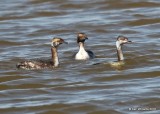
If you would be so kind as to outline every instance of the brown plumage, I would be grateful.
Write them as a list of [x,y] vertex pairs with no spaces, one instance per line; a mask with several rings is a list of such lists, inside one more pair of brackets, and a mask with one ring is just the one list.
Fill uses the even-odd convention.
[[26,69],[30,70],[35,69],[40,69],[51,68],[58,67],[59,63],[59,60],[57,50],[58,46],[64,43],[68,43],[66,42],[61,38],[53,38],[51,42],[52,42],[51,45],[51,50],[52,58],[50,59],[44,60],[46,59],[36,59],[26,60],[21,62],[16,65],[17,68],[22,69]]

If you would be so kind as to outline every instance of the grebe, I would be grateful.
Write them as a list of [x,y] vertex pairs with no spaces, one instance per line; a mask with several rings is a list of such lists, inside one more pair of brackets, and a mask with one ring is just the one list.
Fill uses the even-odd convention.
[[61,38],[53,38],[51,41],[51,48],[52,58],[48,60],[36,59],[29,60],[23,61],[19,63],[15,66],[17,66],[17,68],[24,69],[32,70],[36,69],[40,69],[51,68],[58,67],[59,63],[58,55],[57,50],[58,46],[64,43],[68,43],[66,42]]
[[85,40],[88,39],[87,35],[84,33],[78,33],[77,38],[77,42],[79,45],[79,49],[78,54],[77,52],[74,56],[76,61],[77,60],[82,60],[93,59],[95,56],[93,52],[89,50],[85,50],[84,45]]
[[118,36],[116,43],[117,56],[118,60],[119,61],[110,63],[112,67],[113,66],[119,66],[124,65],[124,58],[123,54],[122,49],[123,44],[131,43],[133,41],[129,41],[127,37],[123,36]]
[[127,37],[122,36],[118,36],[116,43],[117,54],[118,60],[119,61],[123,61],[124,59],[123,53],[122,50],[122,45],[127,43],[131,43],[133,41],[129,41]]

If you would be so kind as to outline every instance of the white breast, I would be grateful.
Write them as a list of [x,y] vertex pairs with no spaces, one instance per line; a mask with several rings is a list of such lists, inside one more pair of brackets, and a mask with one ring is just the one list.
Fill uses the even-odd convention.
[[90,58],[88,53],[86,52],[84,48],[81,47],[79,50],[80,51],[76,54],[75,59],[78,60],[86,60]]

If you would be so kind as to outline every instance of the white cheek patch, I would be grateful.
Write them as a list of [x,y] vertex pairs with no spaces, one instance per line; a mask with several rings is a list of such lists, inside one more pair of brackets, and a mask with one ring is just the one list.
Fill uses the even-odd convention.
[[118,49],[122,46],[120,46],[121,42],[117,41],[116,44],[117,49]]
[[58,44],[59,46],[59,42],[55,42],[56,47]]
[[59,42],[53,42],[52,41],[51,46],[54,47],[59,45]]
[[51,44],[52,48],[54,46],[52,41]]

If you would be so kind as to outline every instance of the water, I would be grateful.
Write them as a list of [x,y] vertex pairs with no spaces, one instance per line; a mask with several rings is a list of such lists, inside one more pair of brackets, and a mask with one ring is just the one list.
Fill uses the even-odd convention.
[[[160,33],[160,0],[136,0],[132,1],[126,0],[78,0],[22,0],[1,0],[0,5],[0,55],[0,114],[20,114],[24,113],[29,114],[129,114],[135,114],[139,113],[146,114],[159,114],[160,102],[160,77],[159,79],[160,73]],[[60,63],[61,63],[60,67],[53,70],[33,70],[29,71],[21,70],[17,70],[15,66],[17,62],[26,59],[50,57],[50,40],[56,36],[61,37],[70,43],[67,45],[62,45],[59,50]],[[77,52],[78,48],[76,41],[76,34],[79,32],[85,32],[88,36],[89,40],[86,41],[86,48],[92,50],[97,56],[95,59],[87,61],[75,61],[70,57],[73,53]],[[108,63],[116,60],[115,42],[118,35],[124,35],[135,43],[124,45],[124,54],[126,61],[126,63],[124,67],[120,69],[113,68]],[[104,64],[92,65],[96,63],[106,63]]]

